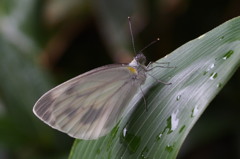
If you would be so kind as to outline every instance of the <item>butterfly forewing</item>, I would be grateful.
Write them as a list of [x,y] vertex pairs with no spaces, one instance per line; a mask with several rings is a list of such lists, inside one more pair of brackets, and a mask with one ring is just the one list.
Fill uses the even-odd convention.
[[121,117],[126,107],[136,92],[139,87],[145,80],[136,78],[138,72],[131,71],[133,68],[129,69],[129,65],[108,65],[93,70],[72,79],[54,88],[43,95],[37,102],[34,107],[34,113],[42,120],[49,125],[76,138],[85,139],[95,139],[108,133],[115,125]]

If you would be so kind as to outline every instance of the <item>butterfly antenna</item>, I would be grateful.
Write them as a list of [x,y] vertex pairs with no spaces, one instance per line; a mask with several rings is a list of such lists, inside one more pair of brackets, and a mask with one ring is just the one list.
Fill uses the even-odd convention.
[[159,41],[160,39],[161,38],[157,38],[157,39],[153,41],[146,46],[142,49],[138,52],[142,52],[148,48],[152,45]]
[[135,43],[133,34],[132,29],[131,18],[129,15],[128,20],[129,26],[131,37],[133,48],[135,54],[137,54],[136,51],[135,47]]

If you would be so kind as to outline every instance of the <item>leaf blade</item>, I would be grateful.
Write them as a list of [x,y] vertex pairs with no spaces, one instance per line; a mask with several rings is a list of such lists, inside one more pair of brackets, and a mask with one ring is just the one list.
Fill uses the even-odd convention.
[[[76,141],[73,147],[71,154],[69,158],[73,159],[82,156],[84,153],[84,158],[175,158],[185,138],[193,126],[211,101],[226,83],[239,66],[240,62],[240,18],[238,17],[227,22],[207,33],[191,41],[174,51],[166,57],[156,62],[170,62],[172,66],[178,66],[174,69],[154,69],[149,73],[153,76],[172,83],[169,87],[168,85],[156,84],[155,80],[149,76],[143,88],[146,93],[145,97],[148,103],[149,111],[145,112],[144,102],[139,102],[141,95],[141,91],[137,94],[130,104],[134,109],[128,109],[134,113],[128,113],[109,135],[94,141]],[[154,63],[153,67],[158,64]]]

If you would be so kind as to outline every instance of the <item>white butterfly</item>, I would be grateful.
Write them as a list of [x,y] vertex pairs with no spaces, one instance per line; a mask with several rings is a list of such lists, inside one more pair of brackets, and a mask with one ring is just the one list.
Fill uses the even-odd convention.
[[107,134],[114,127],[121,117],[128,104],[139,88],[145,81],[147,68],[145,65],[146,59],[144,55],[141,53],[135,57],[131,63],[127,64],[116,64],[108,65],[94,69],[76,77],[52,89],[43,95],[35,104],[33,110],[36,116],[52,127],[66,133],[72,137],[86,140],[91,139],[96,139]]

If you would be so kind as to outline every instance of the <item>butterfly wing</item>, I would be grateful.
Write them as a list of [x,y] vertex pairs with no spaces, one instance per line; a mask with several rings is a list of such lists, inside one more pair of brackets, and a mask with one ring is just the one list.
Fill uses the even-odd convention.
[[39,118],[52,127],[66,133],[75,138],[86,139],[94,139],[106,135],[115,125],[121,117],[123,112],[141,84],[146,80],[134,78],[138,75],[135,68],[124,65],[108,65],[93,70],[78,76],[52,89],[43,95],[36,103],[33,109],[34,112]]

